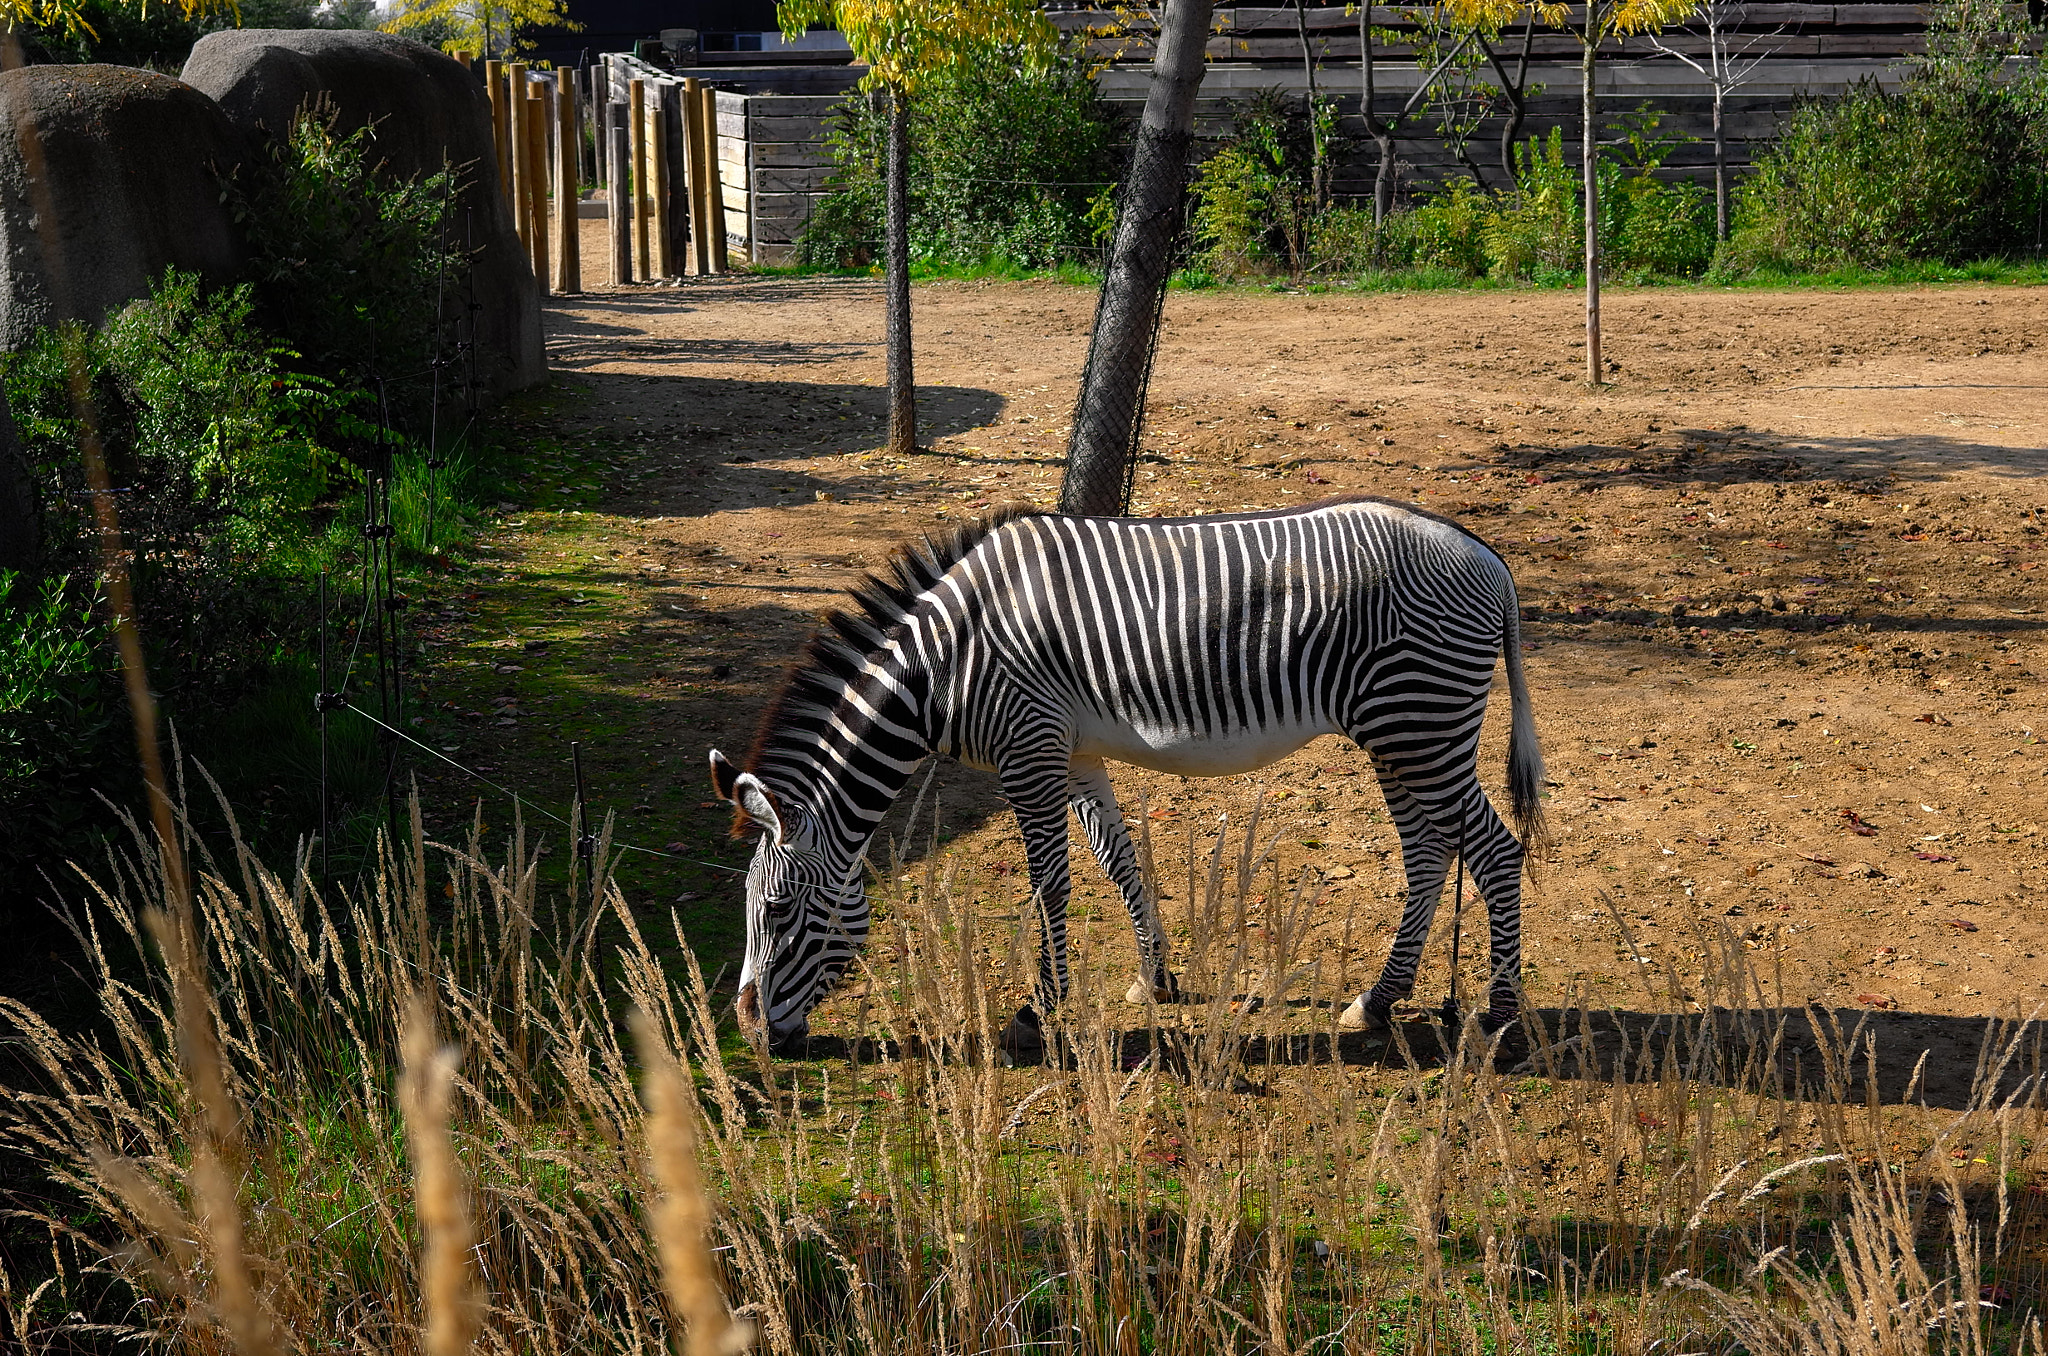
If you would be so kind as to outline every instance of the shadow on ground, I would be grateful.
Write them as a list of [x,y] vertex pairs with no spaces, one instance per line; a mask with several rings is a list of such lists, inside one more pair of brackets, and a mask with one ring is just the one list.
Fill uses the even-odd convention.
[[[1642,1084],[1667,1079],[1738,1088],[1793,1100],[1807,1098],[1963,1110],[2040,1096],[2043,1035],[2048,1023],[1855,1009],[1785,1008],[1679,1013],[1554,1008],[1531,1010],[1521,1031],[1522,1048],[1494,1053],[1498,1071],[1558,1081]],[[1130,1029],[1105,1033],[1123,1069],[1136,1069],[1157,1050],[1167,1069],[1186,1077],[1193,1068],[1228,1069],[1236,1091],[1260,1095],[1275,1068],[1326,1065],[1426,1070],[1444,1066],[1459,1034],[1435,1021],[1407,1020],[1386,1032],[1230,1033],[1228,1053],[1200,1050],[1200,1035],[1183,1029]],[[790,1053],[802,1058],[883,1061],[933,1053],[921,1045],[815,1036]],[[1290,1009],[1327,1014],[1327,1006],[1296,999]]]

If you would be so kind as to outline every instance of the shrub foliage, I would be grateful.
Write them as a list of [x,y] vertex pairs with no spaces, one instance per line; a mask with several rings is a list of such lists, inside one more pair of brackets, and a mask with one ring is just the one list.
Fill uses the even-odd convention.
[[[911,110],[910,235],[913,258],[929,263],[973,264],[997,262],[1043,268],[1095,256],[1112,175],[1112,123],[1098,100],[1087,69],[1072,61],[1057,61],[1042,71],[981,69],[940,74],[920,82]],[[837,167],[830,194],[818,204],[799,241],[798,262],[817,267],[865,267],[879,257],[883,224],[886,109],[858,94],[845,103],[827,142]]]
[[2048,83],[2035,60],[2018,60],[2038,31],[2023,5],[1999,0],[1944,0],[1930,16],[1929,54],[1896,93],[1866,82],[1837,99],[1803,101],[1741,191],[1736,231],[1721,263],[1733,273],[1771,266],[1799,270],[1849,265],[1881,267],[1917,260],[1959,263],[1989,257],[2039,253],[2048,194]]

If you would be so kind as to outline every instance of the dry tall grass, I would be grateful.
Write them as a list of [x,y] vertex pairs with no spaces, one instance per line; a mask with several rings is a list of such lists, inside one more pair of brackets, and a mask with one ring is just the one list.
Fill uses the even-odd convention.
[[[879,878],[880,923],[820,1059],[769,1063],[721,1036],[719,1009],[686,943],[667,967],[603,867],[556,903],[541,899],[538,854],[519,828],[490,860],[478,828],[463,845],[427,844],[418,826],[361,891],[322,892],[304,859],[278,874],[244,851],[194,862],[195,920],[185,936],[150,930],[171,889],[163,860],[140,831],[77,915],[105,1029],[71,1035],[0,999],[27,1073],[0,1105],[5,1144],[42,1162],[53,1188],[29,1209],[52,1239],[44,1276],[5,1278],[5,1340],[29,1349],[131,1336],[196,1351],[530,1352],[730,1351],[752,1331],[770,1352],[1678,1352],[1981,1353],[2042,1347],[2029,1311],[2048,1212],[2038,1209],[2041,1116],[2024,1024],[1993,1024],[1967,1107],[1880,1104],[1870,1032],[1814,1023],[1818,1068],[1788,1057],[1798,1016],[1773,1005],[1732,938],[1658,1020],[1619,1025],[1575,1004],[1532,1018],[1527,1062],[1491,1058],[1478,1031],[1397,1030],[1393,1052],[1334,1025],[1348,984],[1341,960],[1301,955],[1316,887],[1277,879],[1256,809],[1189,856],[1175,927],[1189,1003],[1141,1009],[1123,1004],[1128,937],[1077,930],[1076,997],[1053,1026],[1056,1059],[1010,1069],[993,1040],[1014,997],[992,989],[990,955],[1023,959],[1028,937],[989,934],[935,858]],[[138,1297],[114,1316],[85,1298],[111,1277]]]

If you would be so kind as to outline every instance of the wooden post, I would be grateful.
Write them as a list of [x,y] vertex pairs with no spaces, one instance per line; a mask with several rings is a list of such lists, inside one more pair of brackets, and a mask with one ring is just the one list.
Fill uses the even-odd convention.
[[547,130],[549,118],[545,99],[537,93],[529,93],[526,102],[526,177],[530,234],[529,248],[535,274],[544,292],[548,290],[550,279],[550,241],[548,227],[548,182]]
[[511,165],[508,146],[508,111],[504,91],[504,74],[503,63],[495,58],[485,62],[487,93],[491,107],[494,140],[501,190],[509,202],[511,195]]
[[691,217],[687,145],[684,135],[682,86],[673,81],[666,81],[660,88],[658,128],[662,137],[664,156],[664,173],[669,271],[672,276],[682,276],[687,270],[690,251],[688,230]]
[[512,62],[506,64],[507,154],[509,160],[508,179],[517,236],[530,255],[532,233],[528,210],[530,198],[527,184],[526,155],[527,136],[526,121],[526,62]]
[[579,162],[583,167],[585,181],[596,187],[604,182],[604,146],[601,131],[601,115],[605,100],[598,88],[597,66],[581,68],[577,76],[579,108],[578,141]]
[[730,268],[727,246],[717,121],[716,91],[708,86],[700,91],[704,112],[703,123],[706,137],[707,185],[708,200],[706,218],[710,271],[715,274],[727,273]]
[[610,276],[614,287],[632,282],[631,207],[626,188],[630,152],[629,133],[626,123],[628,105],[623,102],[611,102],[606,105],[605,135],[609,188],[608,197]]
[[685,77],[681,102],[687,158],[687,173],[689,200],[689,230],[694,271],[701,276],[710,272],[709,239],[709,198],[706,187],[709,170],[705,152],[706,142],[702,127],[704,112],[699,81],[694,77]]
[[632,181],[631,186],[634,256],[637,268],[636,277],[646,280],[655,277],[655,268],[650,252],[646,211],[649,195],[649,182],[645,119],[645,81],[641,77],[628,80],[627,98],[630,134],[629,139]]
[[472,68],[475,53],[465,50],[458,50],[452,53],[453,58],[466,69]]
[[647,122],[646,134],[651,171],[650,176],[653,259],[654,267],[652,276],[666,278],[676,274],[669,237],[669,164],[662,103],[663,85],[658,82],[652,91],[645,111]]
[[577,94],[573,68],[560,72],[557,94],[557,132],[555,193],[559,259],[557,270],[558,289],[564,294],[571,295],[581,292],[579,185],[580,120],[577,115]]

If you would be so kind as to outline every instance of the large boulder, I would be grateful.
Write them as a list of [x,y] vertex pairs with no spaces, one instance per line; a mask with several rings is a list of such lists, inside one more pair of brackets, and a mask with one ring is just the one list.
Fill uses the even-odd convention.
[[519,389],[544,379],[545,364],[541,327],[541,293],[498,183],[489,102],[478,79],[459,63],[417,42],[382,33],[350,30],[243,30],[211,33],[196,44],[182,71],[185,81],[217,102],[229,120],[254,138],[287,136],[298,109],[321,97],[333,108],[342,133],[369,125],[375,151],[389,173],[404,179],[432,173],[451,163],[463,171],[461,196],[455,210],[458,231],[466,221],[475,249],[476,341],[481,375],[499,389]]
[[168,266],[194,271],[219,285],[236,281],[246,261],[245,247],[221,195],[220,175],[232,171],[247,153],[246,140],[208,97],[184,83],[150,71],[105,65],[22,67],[0,74],[0,348],[19,348],[40,326],[69,319],[96,325],[110,312],[148,292]]

